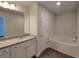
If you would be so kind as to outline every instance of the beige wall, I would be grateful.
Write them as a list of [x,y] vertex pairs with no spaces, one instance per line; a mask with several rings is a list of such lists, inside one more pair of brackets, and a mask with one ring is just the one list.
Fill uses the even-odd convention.
[[56,17],[55,22],[55,35],[62,35],[76,37],[77,35],[77,11],[73,11],[71,12],[70,12],[62,14],[56,15],[56,16],[55,19]]

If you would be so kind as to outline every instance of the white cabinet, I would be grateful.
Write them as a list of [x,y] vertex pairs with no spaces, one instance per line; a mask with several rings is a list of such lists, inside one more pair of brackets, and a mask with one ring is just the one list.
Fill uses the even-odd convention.
[[[17,43],[13,44],[9,46],[8,45],[2,48],[0,48],[0,58],[26,58],[30,57],[30,58],[35,55],[35,39],[31,39],[27,40],[26,37],[24,40],[26,41],[21,41]],[[16,40],[12,42],[18,41]],[[9,40],[8,44],[10,42]],[[23,40],[22,38],[21,40]],[[3,43],[4,43],[4,42],[3,41]],[[7,48],[7,46],[8,46],[8,47]]]
[[27,56],[28,58],[34,56],[35,54],[35,40],[31,40],[31,42],[27,49]]
[[44,8],[40,6],[39,7],[39,12],[38,10],[39,14],[38,25],[38,33],[37,46],[37,56],[36,54],[37,58],[47,47],[48,49],[48,43],[47,45],[48,39],[48,35],[49,31],[48,33],[49,29],[49,23],[50,15],[48,11]]
[[25,46],[23,47],[27,50],[26,51],[27,58],[31,57],[35,55],[35,39],[32,40],[21,43],[23,44],[20,45]]
[[14,45],[10,47],[11,51],[11,58],[25,58],[29,57],[27,58],[34,56],[35,54],[35,40],[33,39],[34,40],[27,41]]
[[20,44],[16,44],[16,45],[11,46],[11,58],[25,58],[26,56],[26,48],[23,48],[25,47]]
[[5,48],[0,49],[0,58],[9,58],[10,56],[10,52],[9,47]]

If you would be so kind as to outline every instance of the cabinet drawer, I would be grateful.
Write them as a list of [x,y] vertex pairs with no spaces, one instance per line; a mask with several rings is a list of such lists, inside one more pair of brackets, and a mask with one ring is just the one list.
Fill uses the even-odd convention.
[[35,40],[34,39],[32,40],[26,41],[20,44],[23,46],[27,47],[31,45],[35,44]]
[[28,47],[31,43],[31,41],[26,41],[22,43],[21,42],[21,46]]
[[14,58],[25,58],[26,56],[26,49],[25,48],[20,45],[22,44],[18,44],[11,46],[11,57]]
[[3,57],[3,58],[8,57],[10,57],[10,51],[9,47],[1,49],[0,50],[0,58]]
[[33,40],[35,39],[31,40],[31,42],[27,49],[27,56],[28,58],[34,56],[35,54],[35,40]]
[[11,48],[14,49],[21,47],[20,46],[20,44],[15,44],[17,45],[12,45]]

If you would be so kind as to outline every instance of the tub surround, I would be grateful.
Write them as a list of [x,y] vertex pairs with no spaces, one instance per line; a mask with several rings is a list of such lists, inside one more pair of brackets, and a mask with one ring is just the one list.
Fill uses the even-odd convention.
[[[73,39],[76,39],[72,37],[71,38],[69,37],[70,38],[67,37],[55,36],[56,37],[52,37],[49,39],[49,43],[48,43],[50,48],[54,49],[61,52],[71,56],[75,57],[75,51],[77,46],[77,42],[73,42]],[[65,39],[65,41],[62,40]],[[70,39],[70,42],[69,40]]]

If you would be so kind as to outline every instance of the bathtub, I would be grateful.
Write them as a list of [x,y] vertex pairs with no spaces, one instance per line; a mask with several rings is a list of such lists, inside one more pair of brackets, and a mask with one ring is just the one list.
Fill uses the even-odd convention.
[[73,40],[77,40],[76,39],[72,37],[60,36],[53,36],[55,37],[50,37],[49,41],[48,45],[49,43],[49,47],[59,51],[66,54],[74,57],[75,55],[75,49],[77,45],[77,42]]

